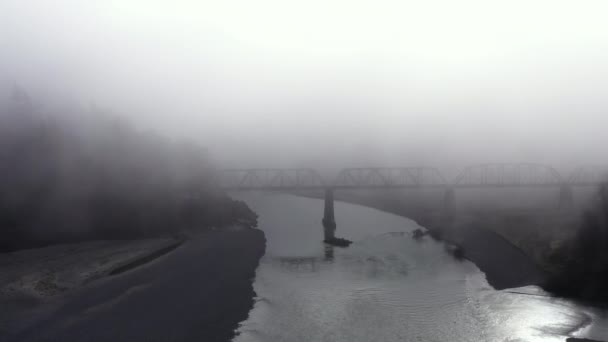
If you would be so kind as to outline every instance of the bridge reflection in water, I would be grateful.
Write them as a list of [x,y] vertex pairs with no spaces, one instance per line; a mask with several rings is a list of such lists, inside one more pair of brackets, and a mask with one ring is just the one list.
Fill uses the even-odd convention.
[[299,271],[304,270],[314,272],[318,270],[318,264],[323,263],[330,263],[334,261],[334,246],[330,245],[324,245],[324,252],[322,258],[314,256],[310,257],[289,257],[285,256],[276,258],[282,267]]
[[548,165],[527,163],[518,164],[484,164],[468,166],[452,181],[448,181],[437,168],[421,167],[393,167],[347,168],[340,171],[331,181],[327,181],[316,169],[308,168],[225,169],[216,173],[215,186],[227,191],[276,191],[323,190],[325,194],[324,211],[323,217],[324,237],[326,241],[335,239],[336,224],[334,210],[334,191],[342,189],[436,189],[444,192],[443,207],[446,212],[451,212],[455,204],[457,188],[540,188],[553,187],[559,189],[559,208],[565,208],[573,206],[573,187],[598,187],[608,176],[607,168],[597,166],[584,166],[577,169],[567,177],[563,177],[556,169]]

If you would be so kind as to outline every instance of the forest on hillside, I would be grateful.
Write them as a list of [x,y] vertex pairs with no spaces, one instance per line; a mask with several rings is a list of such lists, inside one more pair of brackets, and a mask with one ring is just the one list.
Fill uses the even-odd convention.
[[187,228],[221,227],[237,223],[255,227],[258,217],[243,202],[234,200],[213,186],[214,169],[207,157],[205,149],[193,143],[179,143],[157,134],[138,130],[125,120],[95,108],[84,110],[49,110],[33,104],[25,92],[15,87],[9,96],[0,102],[0,235],[0,252],[58,243],[97,239],[131,239],[173,234]]
[[595,300],[608,304],[608,294],[605,290],[608,286],[608,184],[600,186],[591,204],[584,210],[577,226],[572,227],[575,231],[574,237],[555,252],[554,263],[558,268],[550,277],[545,286],[548,290],[557,294],[587,300]]

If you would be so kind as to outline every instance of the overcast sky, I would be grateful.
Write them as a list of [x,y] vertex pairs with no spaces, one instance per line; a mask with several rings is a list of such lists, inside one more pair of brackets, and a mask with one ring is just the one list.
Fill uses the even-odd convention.
[[18,82],[35,97],[86,105],[93,102],[132,118],[140,127],[156,129],[170,136],[194,138],[209,148],[210,152],[225,164],[246,166],[257,164],[277,166],[327,163],[331,159],[343,164],[433,165],[504,161],[528,161],[561,164],[589,162],[603,163],[608,135],[608,1],[513,0],[509,1],[470,0],[450,1],[315,0],[303,1],[273,0],[204,1],[104,0],[0,0],[0,83]]

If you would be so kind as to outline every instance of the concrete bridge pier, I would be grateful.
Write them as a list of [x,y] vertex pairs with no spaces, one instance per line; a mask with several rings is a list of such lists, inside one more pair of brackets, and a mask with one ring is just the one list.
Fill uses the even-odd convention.
[[452,213],[455,207],[455,191],[453,187],[448,187],[445,191],[444,193],[444,197],[443,201],[444,211],[447,213]]
[[335,235],[336,225],[334,213],[334,193],[332,188],[326,188],[325,191],[324,214],[322,221],[324,229],[324,241],[330,241],[335,239]]
[[574,198],[572,188],[569,184],[564,184],[560,186],[559,197],[559,208],[569,208],[573,207],[574,203]]

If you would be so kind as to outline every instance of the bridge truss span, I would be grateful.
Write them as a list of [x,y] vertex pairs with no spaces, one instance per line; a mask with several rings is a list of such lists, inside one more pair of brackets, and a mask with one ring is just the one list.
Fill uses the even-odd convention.
[[575,170],[570,176],[568,180],[568,184],[574,186],[596,186],[605,183],[608,179],[608,165],[585,165]]
[[326,185],[323,179],[316,170],[309,168],[292,168],[288,169],[272,168],[260,168],[258,169],[227,169],[219,171],[219,186],[226,190],[291,190],[314,189],[325,189]]
[[608,179],[608,168],[592,167],[587,166],[579,168],[568,178],[563,178],[552,166],[530,163],[518,164],[480,164],[467,167],[451,182],[447,182],[439,170],[435,168],[425,167],[384,167],[350,168],[342,169],[332,181],[325,181],[320,172],[310,168],[268,168],[230,169],[220,170],[216,173],[215,182],[220,189],[231,191],[246,191],[251,190],[274,191],[321,190],[325,193],[323,218],[324,242],[344,244],[344,240],[335,237],[336,225],[334,210],[334,191],[342,189],[414,189],[433,188],[444,191],[443,205],[445,213],[452,213],[455,206],[455,190],[463,188],[531,187],[555,187],[559,189],[558,204],[560,208],[572,207],[574,201],[573,186],[598,186]]
[[216,175],[215,185],[226,190],[273,190],[280,191],[303,190],[336,189],[441,188],[451,189],[464,188],[523,187],[555,187],[596,186],[608,180],[608,167],[584,166],[579,168],[567,178],[562,177],[555,168],[547,165],[527,163],[517,164],[481,164],[466,167],[453,181],[447,181],[438,169],[430,167],[366,167],[341,169],[335,177],[324,178],[320,172],[311,168],[260,168],[220,170]]
[[555,186],[561,186],[565,184],[565,180],[561,176],[553,167],[541,164],[523,163],[518,164],[482,164],[466,167],[453,183],[453,187],[532,187]]
[[447,182],[437,168],[418,167],[414,168],[349,168],[341,170],[333,184],[333,188],[409,188],[432,187],[447,187]]

